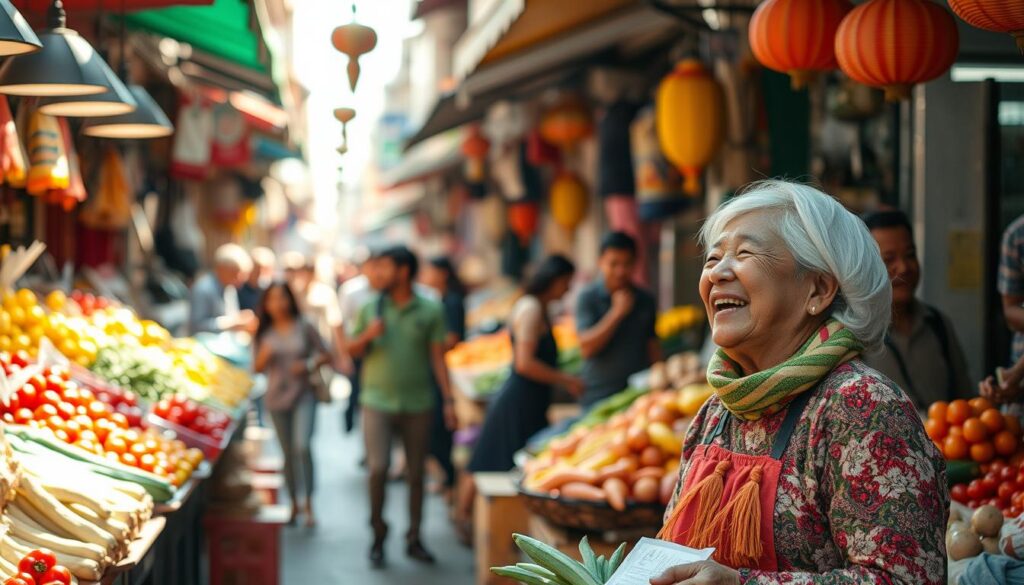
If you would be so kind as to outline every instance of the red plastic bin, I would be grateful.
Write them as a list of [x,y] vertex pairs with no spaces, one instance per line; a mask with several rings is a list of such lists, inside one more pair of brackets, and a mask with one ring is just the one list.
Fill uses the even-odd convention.
[[280,529],[288,520],[288,509],[282,506],[266,506],[256,517],[237,517],[209,515],[204,519],[209,555],[209,585],[278,585],[280,581]]

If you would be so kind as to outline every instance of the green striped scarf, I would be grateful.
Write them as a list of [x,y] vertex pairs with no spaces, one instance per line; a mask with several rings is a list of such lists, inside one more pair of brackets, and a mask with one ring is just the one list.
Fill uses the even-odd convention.
[[798,394],[813,387],[838,366],[858,356],[863,349],[863,344],[842,324],[834,319],[830,319],[811,336],[795,354],[785,361],[771,368],[745,376],[737,363],[733,361],[719,348],[709,364],[707,372],[708,383],[713,387],[726,408],[735,415],[748,420],[755,420],[781,410]]

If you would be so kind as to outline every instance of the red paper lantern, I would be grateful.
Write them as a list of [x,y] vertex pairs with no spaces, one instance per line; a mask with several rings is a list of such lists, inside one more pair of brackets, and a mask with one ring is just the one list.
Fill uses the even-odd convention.
[[853,7],[849,0],[767,0],[758,6],[750,21],[748,37],[753,54],[761,64],[770,69],[789,74],[793,89],[801,89],[819,72],[835,69],[837,65],[835,54],[835,34],[843,18]]
[[474,183],[480,183],[484,178],[484,165],[485,159],[490,147],[490,143],[481,133],[479,126],[475,125],[471,127],[469,134],[461,145],[461,152],[466,158],[466,163],[465,172],[467,180]]
[[508,219],[510,231],[515,234],[523,245],[526,245],[537,231],[539,216],[539,206],[537,202],[533,201],[520,201],[509,205],[508,210]]
[[956,59],[958,48],[958,33],[954,18],[942,7],[928,0],[870,0],[852,10],[840,25],[836,35],[835,50],[840,69],[852,79],[863,84],[884,89],[887,101],[897,101],[907,98],[913,85],[931,80],[945,73]]
[[959,17],[972,26],[994,32],[1007,33],[1013,36],[1019,49],[1024,53],[1024,0],[949,0],[950,7]]
[[542,138],[549,143],[566,149],[570,148],[590,135],[593,127],[591,112],[581,100],[570,98],[547,111],[542,117],[539,129]]

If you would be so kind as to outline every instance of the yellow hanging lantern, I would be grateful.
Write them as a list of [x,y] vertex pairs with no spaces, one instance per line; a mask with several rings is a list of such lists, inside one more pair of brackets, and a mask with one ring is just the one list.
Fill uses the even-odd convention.
[[574,231],[585,218],[587,213],[588,199],[587,189],[583,182],[573,173],[564,170],[553,182],[550,193],[550,208],[551,216],[557,224],[569,231]]
[[697,59],[685,59],[677,64],[674,70],[661,81],[656,96],[656,123],[659,142],[666,157],[685,176],[684,189],[687,194],[698,195],[701,190],[700,176],[704,169],[714,158],[722,142],[724,126],[724,96],[722,88]]

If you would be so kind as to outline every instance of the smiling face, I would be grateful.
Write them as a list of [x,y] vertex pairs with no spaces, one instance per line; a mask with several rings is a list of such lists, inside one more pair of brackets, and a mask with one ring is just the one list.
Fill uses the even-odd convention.
[[872,229],[871,233],[878,245],[892,285],[892,296],[893,304],[897,306],[905,306],[912,301],[920,279],[920,265],[917,257],[915,245],[910,231],[902,226],[889,227]]
[[822,284],[829,279],[799,270],[795,259],[782,240],[771,228],[775,218],[769,213],[752,212],[738,217],[728,223],[708,249],[699,287],[711,327],[713,341],[748,371],[752,368],[763,369],[787,358],[805,341],[822,316],[835,293],[822,295]]

